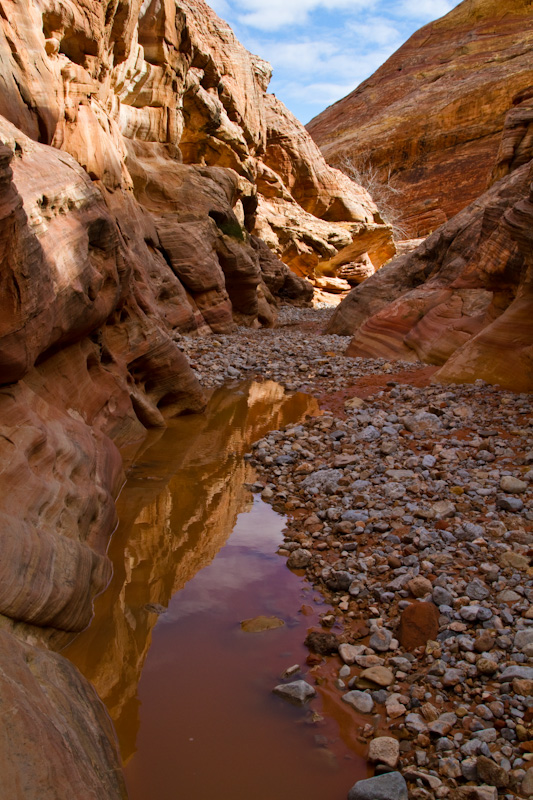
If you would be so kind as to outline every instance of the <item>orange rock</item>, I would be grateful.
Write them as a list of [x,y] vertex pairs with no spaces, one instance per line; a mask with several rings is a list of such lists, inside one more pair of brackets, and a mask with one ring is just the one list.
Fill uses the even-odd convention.
[[439,613],[437,608],[432,602],[415,602],[405,608],[400,617],[400,623],[397,635],[401,645],[407,650],[412,651],[419,647],[424,647],[429,640],[435,640],[439,630]]
[[[333,315],[328,329],[329,333],[355,333],[347,352],[354,356],[397,358],[412,361],[418,359],[441,367],[434,377],[443,382],[472,382],[479,378],[519,391],[531,391],[533,384],[530,357],[533,330],[532,299],[529,276],[533,266],[532,222],[533,216],[533,143],[525,133],[517,150],[521,154],[513,164],[528,158],[526,163],[513,169],[474,203],[433,234],[413,253],[398,257],[349,294]],[[533,113],[533,94],[526,100],[520,99],[521,112]],[[515,126],[516,118],[511,110],[508,123]]]
[[23,642],[3,629],[0,633],[0,659],[3,667],[0,676],[0,713],[10,716],[10,723],[0,728],[0,750],[2,758],[2,794],[7,798],[50,800],[60,797],[103,797],[115,800],[125,800],[127,793],[121,771],[117,743],[108,713],[88,681],[62,656]]

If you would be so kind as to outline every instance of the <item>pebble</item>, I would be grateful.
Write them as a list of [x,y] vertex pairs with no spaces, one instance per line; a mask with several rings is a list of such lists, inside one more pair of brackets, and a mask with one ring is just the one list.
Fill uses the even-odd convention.
[[527,771],[522,781],[521,786],[521,792],[524,797],[529,797],[533,796],[533,767],[530,767]]
[[389,650],[392,639],[392,632],[386,629],[378,629],[371,637],[369,641],[369,646],[373,649],[381,652],[385,652]]
[[454,668],[446,670],[442,678],[442,682],[444,686],[455,686],[462,683],[466,677],[464,672],[462,670]]
[[400,750],[399,741],[395,738],[384,736],[373,739],[370,743],[368,755],[370,761],[377,763],[384,764],[390,768],[395,769],[398,763],[400,755]]
[[407,588],[415,598],[420,598],[432,592],[432,582],[422,576],[417,576],[408,582]]
[[457,721],[457,715],[453,712],[447,712],[428,724],[428,729],[431,733],[443,736],[447,734],[453,728]]
[[391,670],[383,666],[372,666],[363,670],[361,674],[361,678],[376,684],[379,686],[388,687],[394,682],[394,675]]
[[477,774],[482,783],[499,788],[504,788],[508,786],[509,780],[507,771],[497,764],[490,758],[482,755],[477,758],[476,765]]
[[374,706],[374,702],[370,694],[356,690],[352,690],[342,696],[343,701],[347,703],[361,713],[367,714],[372,712]]
[[477,786],[468,786],[460,787],[453,793],[453,800],[497,800],[498,796],[497,788],[485,785],[479,785]]
[[515,493],[521,493],[526,491],[528,487],[528,482],[516,478],[511,476],[502,476],[500,483],[500,487],[504,492]]
[[287,566],[292,569],[302,569],[308,566],[312,558],[312,553],[308,550],[299,548],[293,551],[289,556],[287,560]]
[[503,683],[517,679],[533,680],[533,667],[516,665],[512,665],[505,668],[498,678]]
[[341,658],[346,665],[353,665],[357,657],[361,655],[367,650],[366,646],[362,645],[356,646],[345,643],[339,645],[338,651]]
[[439,759],[439,774],[445,777],[454,779],[460,777],[462,773],[460,763],[457,758],[451,757]]

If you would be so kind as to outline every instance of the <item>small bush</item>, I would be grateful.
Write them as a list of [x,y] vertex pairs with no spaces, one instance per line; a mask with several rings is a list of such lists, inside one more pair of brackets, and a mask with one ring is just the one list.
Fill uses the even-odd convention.
[[228,220],[219,224],[218,226],[222,233],[232,238],[236,239],[240,241],[244,241],[244,236],[243,231],[240,225],[237,221]]

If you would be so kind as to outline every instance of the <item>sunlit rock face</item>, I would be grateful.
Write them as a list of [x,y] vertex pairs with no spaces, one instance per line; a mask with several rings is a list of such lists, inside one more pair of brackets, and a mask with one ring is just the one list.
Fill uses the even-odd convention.
[[394,185],[402,192],[398,202],[403,225],[410,236],[422,236],[434,231],[485,191],[495,159],[505,118],[513,97],[533,83],[531,7],[529,0],[464,0],[446,16],[420,29],[381,67],[348,96],[328,108],[306,126],[330,163],[335,163],[345,154],[358,163],[375,165],[384,181],[392,174]]
[[519,95],[508,115],[493,178],[503,175],[477,200],[434,233],[413,253],[399,256],[350,294],[337,310],[330,323],[329,331],[354,335],[347,352],[355,356],[376,356],[424,362],[443,366],[434,377],[444,382],[472,382],[479,378],[519,391],[531,391],[533,387],[533,299],[531,291],[533,272],[533,202],[533,139],[530,132],[533,115],[533,90]]

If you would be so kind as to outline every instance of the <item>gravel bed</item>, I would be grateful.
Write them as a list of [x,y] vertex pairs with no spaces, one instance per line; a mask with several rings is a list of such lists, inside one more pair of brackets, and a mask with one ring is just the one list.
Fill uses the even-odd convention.
[[[275,431],[256,444],[249,457],[262,479],[252,488],[290,518],[281,552],[290,568],[303,570],[332,606],[322,619],[323,628],[308,636],[309,664],[317,669],[326,657],[338,659],[336,688],[353,713],[377,771],[399,774],[387,791],[419,800],[450,797],[455,800],[530,797],[533,791],[533,441],[531,396],[517,395],[478,382],[472,386],[411,388],[390,381],[386,391],[365,402],[356,397],[347,401],[343,418],[328,414],[282,431]],[[379,791],[359,784],[350,795],[356,800],[362,791]]]
[[[340,379],[345,384],[350,384],[365,375],[390,374],[413,368],[413,363],[397,362],[392,364],[383,359],[372,359],[348,358],[343,354],[351,338],[334,335],[319,335],[319,331],[326,323],[332,312],[331,308],[319,309],[301,309],[290,306],[281,306],[277,328],[254,330],[242,327],[232,334],[207,337],[177,336],[178,345],[186,355],[200,383],[206,388],[213,388],[229,382],[255,378],[271,379],[278,382],[290,391],[304,391],[317,393],[338,387]],[[318,323],[317,331],[295,330],[292,325]]]

